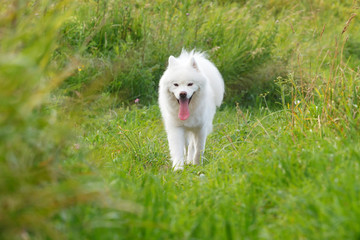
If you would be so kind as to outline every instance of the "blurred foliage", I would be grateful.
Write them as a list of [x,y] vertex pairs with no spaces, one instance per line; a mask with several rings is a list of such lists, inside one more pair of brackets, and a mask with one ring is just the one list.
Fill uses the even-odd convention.
[[[97,180],[92,176],[90,167],[81,166],[81,160],[85,157],[80,148],[73,142],[74,134],[71,125],[66,121],[58,121],[58,110],[51,99],[51,92],[66,78],[75,72],[76,68],[70,64],[63,68],[59,68],[56,62],[52,61],[54,52],[58,46],[58,34],[62,25],[72,12],[67,9],[69,2],[63,1],[54,2],[38,1],[8,1],[1,4],[0,11],[1,15],[0,34],[0,205],[0,239],[64,239],[65,235],[61,233],[52,219],[70,207],[74,207],[81,203],[92,204],[99,207],[107,205],[105,203],[97,204],[109,198],[102,196],[106,190],[101,186],[96,185]],[[73,158],[77,158],[77,164],[82,170],[82,175],[71,176],[71,171],[65,171],[62,167],[63,163]],[[113,203],[113,208],[117,209],[122,207]],[[92,182],[92,186],[84,185]]]

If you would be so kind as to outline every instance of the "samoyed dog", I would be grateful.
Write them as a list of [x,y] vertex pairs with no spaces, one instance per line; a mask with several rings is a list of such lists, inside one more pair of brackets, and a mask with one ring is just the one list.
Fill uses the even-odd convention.
[[159,104],[168,138],[173,170],[182,170],[184,166],[184,161],[188,164],[199,164],[204,151],[207,136],[212,130],[212,122],[217,108],[221,105],[224,94],[224,83],[220,73],[213,63],[208,60],[204,53],[194,51],[188,52],[184,49],[180,56],[176,58],[171,55],[168,60],[168,66],[160,80],[159,85]]

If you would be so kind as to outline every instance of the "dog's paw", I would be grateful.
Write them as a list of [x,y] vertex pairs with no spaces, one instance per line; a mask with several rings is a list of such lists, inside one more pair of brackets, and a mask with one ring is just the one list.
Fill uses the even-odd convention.
[[182,166],[174,166],[173,169],[175,171],[180,171],[184,170],[184,167]]
[[192,165],[193,163],[193,161],[189,159],[186,159],[185,162],[186,165]]

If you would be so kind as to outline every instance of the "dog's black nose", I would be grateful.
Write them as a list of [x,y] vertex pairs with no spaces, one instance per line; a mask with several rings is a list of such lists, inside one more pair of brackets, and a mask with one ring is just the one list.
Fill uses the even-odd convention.
[[180,92],[180,98],[184,99],[185,97],[186,99],[187,93],[186,92]]

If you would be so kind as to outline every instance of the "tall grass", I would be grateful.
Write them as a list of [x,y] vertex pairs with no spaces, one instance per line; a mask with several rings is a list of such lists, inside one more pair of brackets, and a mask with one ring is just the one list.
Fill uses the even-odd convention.
[[[192,0],[179,2],[143,1],[133,4],[133,1],[98,1],[90,4],[83,2],[77,3],[77,9],[71,20],[65,24],[62,31],[64,44],[71,51],[75,51],[83,56],[84,71],[66,80],[66,88],[79,91],[86,87],[87,83],[93,81],[106,81],[105,86],[107,90],[117,95],[121,101],[130,103],[137,98],[141,98],[144,103],[153,103],[157,96],[152,93],[157,91],[158,80],[166,67],[167,59],[170,55],[178,55],[182,48],[203,50],[207,52],[223,74],[226,81],[231,87],[228,92],[239,92],[271,79],[253,79],[254,83],[239,76],[254,70],[270,59],[277,31],[275,20],[271,19],[265,24],[260,17],[265,11],[249,4],[243,5],[234,3],[222,4],[214,2]],[[102,78],[98,79],[99,74]]]
[[[289,72],[288,64],[295,64],[302,69],[301,56],[309,55],[318,60],[311,63],[314,70],[320,62],[318,50],[324,51],[333,47],[332,40],[336,29],[339,33],[347,19],[356,9],[356,3],[342,6],[332,2],[317,2],[309,3],[304,1],[294,4],[284,1],[267,1],[260,3],[253,1],[246,1],[242,3],[227,2],[189,1],[164,2],[158,1],[140,1],[135,4],[130,0],[125,1],[99,1],[90,3],[78,2],[74,13],[62,28],[62,44],[57,56],[66,62],[74,51],[82,57],[79,66],[83,69],[66,80],[64,91],[72,95],[82,91],[95,82],[102,82],[102,87],[107,91],[114,94],[121,101],[128,104],[139,98],[145,103],[153,103],[156,99],[157,83],[166,66],[169,55],[178,55],[182,48],[205,50],[223,75],[227,86],[226,102],[238,101],[244,103],[253,102],[261,91],[269,91],[268,97],[278,98],[277,89],[273,81],[278,76],[286,77]],[[344,46],[344,55],[347,59],[352,50],[356,59],[356,42],[356,28],[352,33],[350,39]],[[334,28],[327,25],[328,19],[335,23]]]
[[[346,32],[356,14],[352,13],[341,29],[340,27],[330,40],[323,40],[323,33],[327,31],[324,24],[324,29],[315,36],[315,40],[320,44],[323,42],[330,45],[320,48],[315,54],[310,53],[310,57],[303,57],[299,55],[297,62],[299,65],[285,78],[279,77],[277,81],[281,94],[281,100],[283,109],[288,112],[290,117],[289,122],[292,129],[296,129],[301,128],[304,135],[308,131],[317,131],[321,137],[324,133],[324,129],[332,129],[338,134],[343,137],[351,135],[359,130],[359,87],[360,73],[357,64],[360,60],[354,55],[355,59],[349,58],[346,52],[346,47],[350,36]],[[314,56],[314,59],[308,59]],[[315,66],[311,65],[313,61]]]

